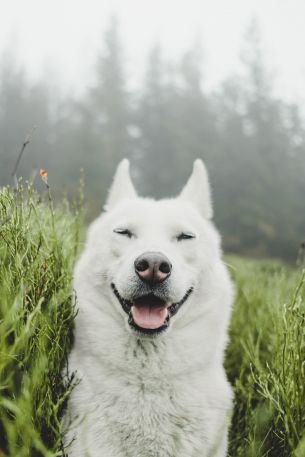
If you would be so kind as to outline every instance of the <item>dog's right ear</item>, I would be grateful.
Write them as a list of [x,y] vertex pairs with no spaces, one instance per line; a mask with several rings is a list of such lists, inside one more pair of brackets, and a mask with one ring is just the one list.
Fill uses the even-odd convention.
[[182,191],[180,195],[181,199],[190,201],[196,206],[204,217],[208,219],[211,219],[213,215],[213,211],[211,197],[211,192],[208,175],[206,168],[202,160],[196,159],[193,166],[193,171],[188,181]]
[[116,170],[111,187],[109,191],[108,198],[106,204],[103,208],[107,211],[111,209],[123,199],[136,198],[137,194],[131,180],[129,169],[129,160],[123,159],[119,164]]

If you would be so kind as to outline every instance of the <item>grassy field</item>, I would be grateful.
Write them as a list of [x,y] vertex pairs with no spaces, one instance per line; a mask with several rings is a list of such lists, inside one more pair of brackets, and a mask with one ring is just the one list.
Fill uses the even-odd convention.
[[[77,208],[73,212],[65,202],[55,208],[47,185],[45,199],[41,199],[30,186],[16,191],[0,189],[0,457],[55,456],[65,455],[61,443],[62,434],[60,419],[65,402],[74,381],[68,373],[62,378],[68,352],[71,345],[73,320],[76,311],[72,296],[71,283],[72,268],[79,250],[82,227],[81,217]],[[235,404],[230,435],[230,457],[254,457],[305,456],[305,335],[304,274],[301,269],[293,270],[278,262],[261,262],[229,257],[227,262],[236,285],[236,300],[230,332],[230,344],[227,350],[226,369],[235,391]]]
[[52,456],[61,455],[61,430],[59,421],[64,403],[70,389],[71,379],[67,376],[63,380],[61,375],[71,343],[73,318],[75,309],[71,293],[71,273],[78,251],[81,226],[80,216],[77,210],[72,212],[65,202],[55,211],[49,189],[44,201],[29,187],[14,192],[3,188],[0,192],[0,457]]
[[236,300],[230,328],[230,343],[227,350],[226,365],[228,376],[235,390],[235,405],[230,436],[230,457],[276,457],[285,456],[305,457],[305,306],[304,301],[305,271],[289,269],[280,263],[268,261],[260,262],[236,258],[230,259],[232,276],[236,284]]

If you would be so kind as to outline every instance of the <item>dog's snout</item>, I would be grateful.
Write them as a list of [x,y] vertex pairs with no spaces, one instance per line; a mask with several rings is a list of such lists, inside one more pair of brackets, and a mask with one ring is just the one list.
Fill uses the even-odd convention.
[[151,284],[155,284],[160,283],[167,279],[171,272],[172,266],[168,258],[164,254],[157,252],[146,252],[137,258],[134,263],[136,272],[140,279]]

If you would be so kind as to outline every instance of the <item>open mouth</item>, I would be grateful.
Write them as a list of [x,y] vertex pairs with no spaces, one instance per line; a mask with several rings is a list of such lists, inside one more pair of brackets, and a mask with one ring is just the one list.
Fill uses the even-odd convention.
[[192,287],[188,290],[182,299],[176,303],[171,303],[164,300],[151,293],[140,297],[135,297],[132,301],[122,298],[113,282],[111,286],[123,309],[128,316],[128,323],[131,329],[140,335],[153,336],[159,335],[167,330],[170,324],[171,317],[175,315],[193,291]]

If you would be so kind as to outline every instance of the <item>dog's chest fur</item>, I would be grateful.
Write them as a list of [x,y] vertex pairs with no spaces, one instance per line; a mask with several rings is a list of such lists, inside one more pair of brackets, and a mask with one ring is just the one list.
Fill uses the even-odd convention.
[[84,414],[84,404],[87,413],[78,432],[78,439],[72,455],[82,455],[82,449],[88,448],[92,457],[102,456],[113,457],[202,457],[210,455],[212,444],[219,435],[225,433],[230,396],[227,383],[222,372],[206,366],[203,371],[204,359],[198,350],[198,358],[190,354],[187,341],[163,340],[145,340],[137,339],[133,336],[128,338],[121,347],[115,345],[104,352],[99,369],[95,356],[90,360],[86,354],[86,360],[79,359],[79,354],[72,354],[72,365],[83,366],[81,389],[76,388],[73,394],[73,414]]

